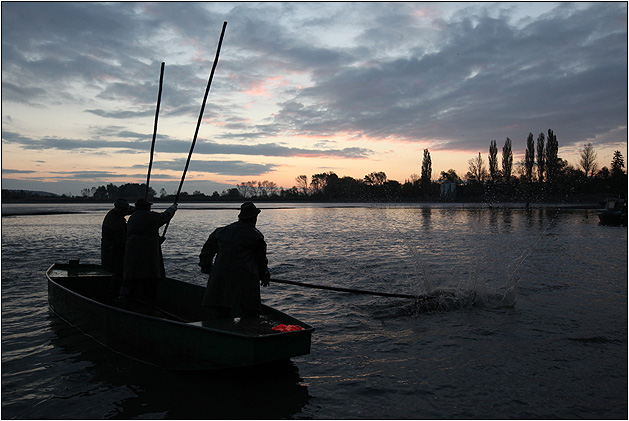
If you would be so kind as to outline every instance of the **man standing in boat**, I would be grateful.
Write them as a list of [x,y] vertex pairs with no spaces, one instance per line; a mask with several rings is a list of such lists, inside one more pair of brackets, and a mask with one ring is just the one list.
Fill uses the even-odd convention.
[[255,227],[260,210],[251,202],[246,202],[241,205],[238,221],[224,227],[218,228],[210,234],[201,251],[199,264],[203,273],[209,273],[209,278],[202,305],[211,308],[217,317],[224,318],[236,315],[255,316],[259,314],[261,302],[260,293],[260,285],[269,286],[270,276],[266,254],[267,246],[262,233]]
[[123,284],[120,290],[119,305],[124,308],[129,306],[131,298],[141,298],[146,302],[147,312],[151,315],[155,313],[155,302],[158,282],[165,277],[165,271],[161,247],[162,240],[159,234],[159,228],[171,220],[177,209],[177,203],[173,204],[163,212],[159,213],[151,210],[152,203],[141,197],[135,204],[136,211],[130,216],[128,224],[123,276]]
[[125,199],[119,198],[114,202],[114,208],[107,213],[102,224],[101,249],[101,265],[104,270],[112,273],[112,279],[110,287],[110,299],[115,302],[118,296],[119,290],[122,284],[125,248],[127,233],[127,222],[125,217],[133,212],[133,209]]

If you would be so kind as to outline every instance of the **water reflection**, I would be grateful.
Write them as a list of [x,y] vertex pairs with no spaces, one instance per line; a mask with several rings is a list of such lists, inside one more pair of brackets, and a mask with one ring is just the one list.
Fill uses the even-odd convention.
[[497,231],[498,227],[498,216],[499,210],[495,209],[491,208],[493,209],[489,209],[489,224],[493,231]]
[[429,230],[431,227],[431,215],[432,209],[429,207],[424,207],[421,212],[422,214],[422,226],[425,230]]
[[[303,384],[297,366],[289,360],[253,368],[191,372],[168,371],[129,359],[113,352],[85,337],[75,329],[71,328],[51,313],[49,317],[52,333],[51,341],[55,348],[62,350],[66,358],[66,364],[74,365],[81,374],[81,390],[73,391],[74,397],[83,394],[89,395],[91,390],[98,390],[109,395],[109,408],[97,408],[100,412],[95,418],[131,419],[136,418],[195,419],[275,419],[290,418],[301,410],[309,401],[308,388]],[[96,408],[87,408],[94,403],[87,399],[82,399],[86,407],[74,407],[74,414],[37,413],[46,418],[84,417]],[[72,376],[67,376],[62,382],[72,383]]]

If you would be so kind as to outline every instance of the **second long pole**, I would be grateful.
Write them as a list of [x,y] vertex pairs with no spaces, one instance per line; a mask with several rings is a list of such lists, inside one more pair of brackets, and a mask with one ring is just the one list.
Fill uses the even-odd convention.
[[150,159],[148,169],[146,185],[145,194],[145,199],[148,199],[149,188],[149,184],[152,166],[156,138],[159,112],[160,108],[162,91],[164,70],[165,66],[165,62],[162,62],[161,65],[159,85],[158,96],[155,117],[154,124],[154,128],[151,146],[150,155]]
[[[177,203],[185,178],[196,142],[199,130],[201,124],[206,103],[215,71],[217,66],[221,48],[227,23],[226,20],[223,25],[217,48],[216,54],[209,78],[206,88],[194,135],[190,150],[187,159],[182,176],[176,195],[174,203]],[[170,220],[165,226],[162,236],[164,238],[169,225]]]

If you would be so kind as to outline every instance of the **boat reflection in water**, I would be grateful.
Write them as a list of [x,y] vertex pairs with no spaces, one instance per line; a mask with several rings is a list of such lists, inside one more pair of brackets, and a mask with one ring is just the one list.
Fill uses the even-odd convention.
[[48,400],[30,415],[37,415],[54,413],[61,418],[74,418],[79,414],[86,418],[133,419],[147,416],[147,407],[151,412],[151,417],[165,419],[287,419],[300,412],[309,402],[308,388],[304,384],[297,367],[290,359],[248,368],[202,371],[175,371],[162,369],[130,359],[100,345],[61,320],[51,312],[52,345],[63,354],[57,380],[59,388],[64,390],[66,398],[80,397],[79,406],[73,405],[69,408],[65,405],[66,399]]

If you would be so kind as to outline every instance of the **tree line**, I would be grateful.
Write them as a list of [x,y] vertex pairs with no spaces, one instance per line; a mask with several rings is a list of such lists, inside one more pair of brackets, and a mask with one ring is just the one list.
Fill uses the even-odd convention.
[[[577,168],[558,156],[559,146],[557,138],[552,129],[548,129],[547,135],[542,131],[535,140],[533,133],[529,133],[526,143],[526,148],[523,161],[513,164],[512,141],[507,137],[502,150],[501,167],[498,160],[498,148],[495,140],[490,141],[487,170],[481,154],[469,161],[469,170],[465,177],[468,182],[476,186],[477,194],[481,184],[484,200],[492,201],[492,199],[517,198],[528,200],[543,200],[547,197],[576,194],[589,194],[626,195],[627,189],[627,175],[624,170],[625,166],[623,154],[618,150],[614,152],[611,164],[611,170],[605,166],[599,170],[596,151],[591,143],[585,144],[580,151],[579,162]],[[456,178],[454,174],[448,174],[451,181]]]
[[[469,161],[468,171],[462,178],[452,169],[441,172],[437,180],[432,179],[432,160],[428,149],[424,149],[419,175],[413,174],[402,183],[388,178],[385,172],[377,171],[367,174],[361,179],[345,176],[339,176],[333,172],[297,176],[293,187],[286,189],[271,181],[246,181],[224,191],[206,195],[197,190],[192,193],[181,192],[179,199],[185,201],[235,201],[243,199],[289,201],[427,201],[450,200],[495,202],[500,201],[531,201],[564,200],[571,195],[585,195],[590,194],[615,196],[627,194],[627,184],[624,157],[620,151],[615,151],[609,169],[606,165],[599,169],[596,152],[590,142],[581,148],[578,166],[574,166],[558,156],[559,144],[553,129],[549,129],[547,133],[541,132],[535,137],[532,132],[528,134],[523,161],[514,163],[511,138],[505,138],[500,161],[498,155],[499,150],[496,140],[490,141],[486,163],[481,152]],[[82,189],[81,196],[85,198],[112,199],[123,197],[134,200],[147,194],[145,184],[129,183],[118,186],[110,183],[103,186]],[[152,199],[174,200],[175,196],[162,188],[159,195],[149,186],[148,197]],[[443,195],[442,184],[453,185],[457,195]],[[2,197],[9,196],[9,191],[2,190]]]

